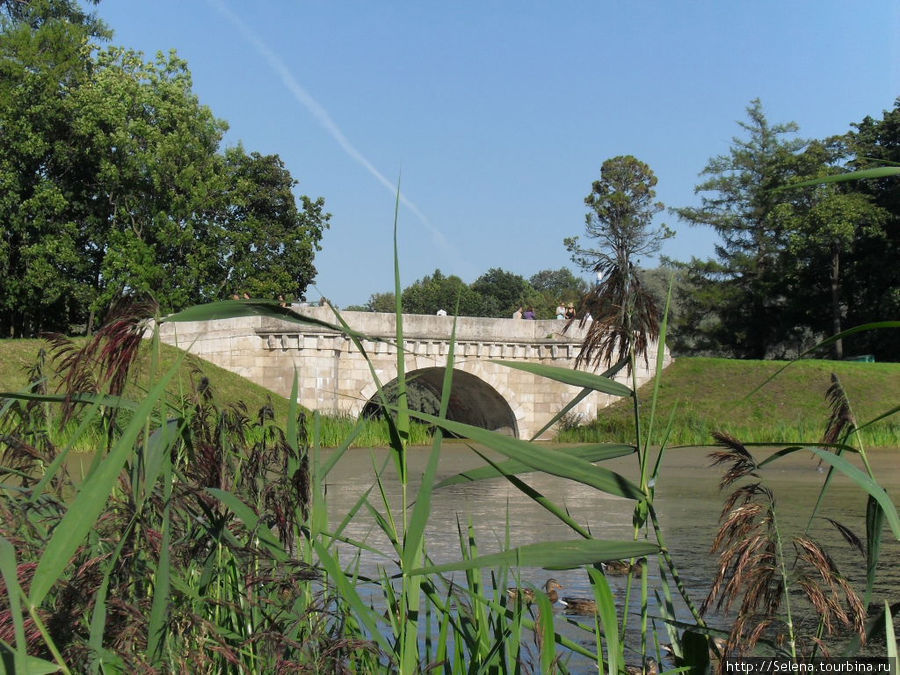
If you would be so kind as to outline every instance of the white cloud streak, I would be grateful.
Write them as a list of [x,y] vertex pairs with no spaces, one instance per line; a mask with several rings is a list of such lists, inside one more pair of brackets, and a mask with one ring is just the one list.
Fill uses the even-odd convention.
[[[236,14],[220,0],[207,0],[211,5],[230,22],[265,60],[269,66],[280,78],[285,86],[299,103],[304,107],[338,144],[345,153],[364,168],[393,195],[397,196],[397,185],[388,180],[350,141],[335,122],[325,108],[320,105],[296,79],[282,59]],[[459,258],[443,234],[435,227],[421,210],[400,191],[399,202],[412,213],[428,228],[437,244],[455,258]]]

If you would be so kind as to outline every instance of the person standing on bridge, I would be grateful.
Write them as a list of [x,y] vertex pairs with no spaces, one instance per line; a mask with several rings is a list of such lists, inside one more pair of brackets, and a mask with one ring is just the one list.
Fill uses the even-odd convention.
[[536,318],[535,315],[533,308],[533,307],[528,306],[530,307],[525,311],[524,315],[524,319],[529,320],[533,320]]
[[513,313],[512,318],[515,319],[522,319],[523,315],[522,308],[521,306],[517,308],[517,310]]

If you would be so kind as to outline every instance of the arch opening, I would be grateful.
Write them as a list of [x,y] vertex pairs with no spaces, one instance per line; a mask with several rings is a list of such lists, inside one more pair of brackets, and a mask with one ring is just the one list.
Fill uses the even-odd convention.
[[[447,419],[518,437],[518,427],[514,413],[502,395],[488,383],[472,374],[454,369],[452,387],[448,404]],[[445,369],[441,367],[429,367],[407,373],[408,404],[410,409],[436,415],[439,409]],[[373,416],[382,414],[383,410],[376,394],[367,402],[362,411],[362,415]],[[389,400],[396,400],[397,378],[385,385]]]

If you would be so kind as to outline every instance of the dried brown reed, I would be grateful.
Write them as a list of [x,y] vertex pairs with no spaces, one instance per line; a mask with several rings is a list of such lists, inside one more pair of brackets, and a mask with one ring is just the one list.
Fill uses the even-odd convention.
[[[833,560],[819,543],[804,535],[790,538],[797,556],[792,564],[786,560],[783,551],[784,536],[778,526],[775,494],[761,481],[759,464],[741,442],[725,434],[716,434],[716,439],[723,448],[710,454],[714,465],[725,468],[720,484],[720,489],[733,488],[725,500],[720,519],[720,526],[710,551],[719,553],[719,564],[711,589],[700,610],[704,614],[711,608],[728,613],[736,606],[731,632],[725,646],[725,653],[735,655],[747,654],[765,637],[773,637],[777,643],[785,638],[802,651],[803,646],[793,624],[787,599],[792,588],[801,591],[818,616],[825,633],[831,635],[840,630],[850,630],[865,638],[865,610],[856,592],[838,570]],[[830,520],[847,541],[861,549],[861,542],[849,529]],[[823,646],[818,634],[808,638],[811,648]]]

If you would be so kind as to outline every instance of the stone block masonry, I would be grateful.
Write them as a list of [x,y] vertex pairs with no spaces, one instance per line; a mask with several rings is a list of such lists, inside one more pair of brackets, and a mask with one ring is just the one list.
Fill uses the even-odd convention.
[[[225,320],[161,324],[161,339],[289,398],[296,372],[299,385],[298,403],[306,407],[324,412],[358,416],[377,391],[369,364],[349,337],[324,326],[255,316]],[[449,418],[530,438],[581,390],[492,362],[498,360],[547,364],[572,369],[585,333],[575,323],[564,332],[564,320],[525,320],[457,317],[453,393]],[[417,315],[403,315],[405,361],[407,373],[439,391],[449,352],[454,317]],[[361,336],[361,347],[369,357],[382,386],[396,379],[395,314],[343,312],[341,317]],[[596,418],[597,410],[611,403],[612,397],[594,392],[571,411],[586,421]],[[298,313],[316,320],[337,323],[329,307],[295,308]],[[652,358],[648,369],[639,362],[637,376],[640,385],[652,377],[656,361]],[[671,360],[666,349],[664,367]]]

